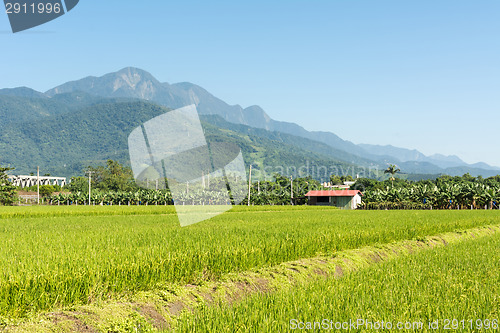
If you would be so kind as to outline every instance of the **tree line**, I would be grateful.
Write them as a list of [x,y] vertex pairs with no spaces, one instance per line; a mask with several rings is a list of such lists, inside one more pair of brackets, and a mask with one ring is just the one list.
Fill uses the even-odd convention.
[[444,175],[432,180],[423,180],[414,182],[396,178],[392,180],[393,184],[387,181],[381,182],[370,179],[359,179],[352,188],[361,190],[363,194],[363,208],[370,209],[485,209],[499,209],[500,197],[500,176],[491,177],[486,179],[466,174],[460,177],[455,175],[455,177]]
[[[355,181],[351,189],[362,191],[363,204],[358,208],[369,209],[479,209],[487,208],[498,209],[500,201],[500,176],[486,178],[476,177],[466,174],[461,177],[441,176],[435,179],[409,181],[394,176],[400,171],[394,166],[390,166],[387,171],[390,175],[389,179],[381,181],[368,178],[354,179],[350,176],[331,175],[329,183],[340,185],[347,181]],[[307,203],[306,195],[308,191],[331,189],[323,187],[317,180],[310,177],[292,179],[275,173],[272,180],[253,182],[250,186],[250,200],[248,200],[248,187],[237,189],[238,193],[232,193],[229,187],[229,197],[219,190],[225,187],[225,179],[213,178],[209,184],[186,184],[186,190],[176,194],[176,200],[185,204],[206,205],[236,204],[267,205],[302,205]],[[173,198],[168,188],[155,188],[158,184],[154,182],[139,184],[134,180],[132,170],[116,161],[108,160],[105,165],[85,168],[85,173],[91,173],[91,204],[110,205],[173,205]],[[62,205],[88,204],[89,178],[84,176],[72,178],[69,184],[63,188],[48,185],[42,186],[40,192],[47,203]],[[6,172],[12,168],[0,168],[0,202],[5,205],[15,203],[15,189],[7,180]],[[240,202],[233,202],[235,197],[244,199]]]

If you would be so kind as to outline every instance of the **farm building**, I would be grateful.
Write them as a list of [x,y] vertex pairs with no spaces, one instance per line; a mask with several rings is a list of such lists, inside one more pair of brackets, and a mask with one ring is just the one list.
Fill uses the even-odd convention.
[[335,206],[344,209],[356,209],[361,202],[361,192],[357,190],[330,190],[328,191],[311,191],[306,194],[306,196],[308,199],[308,204],[311,205]]

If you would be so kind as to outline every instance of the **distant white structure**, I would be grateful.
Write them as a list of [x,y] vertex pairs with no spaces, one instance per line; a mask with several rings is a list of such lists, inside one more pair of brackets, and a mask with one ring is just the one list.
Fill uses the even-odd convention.
[[12,175],[8,176],[8,180],[15,186],[19,186],[22,188],[24,188],[38,185],[37,184],[37,179],[39,179],[39,185],[58,185],[63,186],[67,185],[66,177],[56,177],[42,176],[38,177],[36,176]]
[[326,182],[322,183],[322,186],[326,188],[337,189],[348,189],[357,182],[355,181],[345,181],[343,185],[337,184],[333,184],[330,182]]

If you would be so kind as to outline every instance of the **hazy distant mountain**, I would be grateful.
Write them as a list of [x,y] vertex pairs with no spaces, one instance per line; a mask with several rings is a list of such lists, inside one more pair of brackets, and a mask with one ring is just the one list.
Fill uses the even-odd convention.
[[412,150],[401,148],[395,147],[391,145],[381,146],[382,145],[364,144],[359,144],[359,146],[363,148],[367,152],[374,155],[383,156],[391,156],[395,158],[400,162],[415,161],[425,161],[426,156],[416,150]]
[[457,156],[455,155],[446,156],[441,154],[435,154],[427,157],[426,156],[426,160],[430,161],[435,164],[442,167],[450,167],[463,166],[468,164],[466,163]]
[[[429,156],[427,156],[417,150],[413,150],[395,147],[391,145],[387,145],[383,146],[379,145],[363,144],[358,145],[371,154],[386,158],[391,157],[395,159],[392,163],[396,163],[398,162],[402,165],[409,166],[404,170],[412,169],[411,164],[418,168],[422,168],[425,164],[416,164],[415,162],[427,163],[426,171],[431,171],[431,165],[444,169],[459,170],[466,168],[479,169],[500,171],[500,168],[492,167],[485,163],[468,164],[455,155],[447,156],[440,154],[436,154]],[[410,164],[406,162],[414,162]]]

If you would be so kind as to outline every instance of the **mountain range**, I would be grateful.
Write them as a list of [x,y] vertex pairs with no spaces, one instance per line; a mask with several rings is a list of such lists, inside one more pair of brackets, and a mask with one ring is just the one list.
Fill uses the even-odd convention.
[[[500,173],[500,169],[483,163],[467,164],[456,156],[433,155],[427,156],[415,150],[369,144],[356,145],[339,137],[333,133],[308,131],[297,124],[273,120],[260,106],[242,107],[238,105],[229,105],[199,86],[188,82],[174,84],[162,83],[149,73],[136,68],[127,68],[99,77],[89,77],[62,84],[44,93],[25,87],[0,90],[0,126],[2,133],[0,140],[0,159],[16,166],[19,171],[32,170],[34,163],[44,163],[53,172],[64,173],[76,172],[81,163],[87,163],[117,156],[120,160],[127,161],[125,140],[113,149],[111,141],[97,148],[94,138],[100,138],[107,142],[113,134],[123,138],[128,130],[153,117],[158,113],[188,105],[195,104],[203,120],[204,127],[210,128],[212,135],[229,135],[258,145],[244,150],[247,159],[256,159],[264,164],[264,151],[269,150],[267,156],[274,156],[273,165],[281,163],[279,154],[285,154],[280,145],[287,151],[299,153],[301,161],[320,161],[345,168],[385,169],[388,163],[397,164],[404,173],[429,177],[440,174],[461,175],[465,173],[487,177]],[[73,149],[61,143],[61,138],[65,142],[72,143]],[[85,134],[82,130],[93,133],[93,137]],[[79,146],[84,144],[91,145],[89,149]],[[98,129],[106,134],[104,139]],[[252,149],[262,154],[251,153]],[[142,111],[135,111],[134,106]]]

